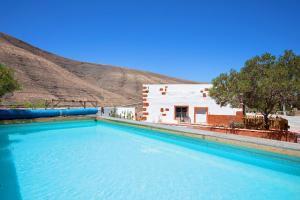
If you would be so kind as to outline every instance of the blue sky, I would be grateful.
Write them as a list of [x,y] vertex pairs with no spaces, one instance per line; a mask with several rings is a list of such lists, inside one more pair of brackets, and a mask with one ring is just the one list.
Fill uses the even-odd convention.
[[200,81],[210,81],[220,73],[228,71],[232,68],[239,69],[249,57],[268,52],[278,55],[286,49],[291,49],[300,54],[300,1],[294,0],[226,0],[197,1],[185,0],[161,0],[117,1],[113,0],[105,1],[30,1],[1,0],[0,30],[48,51],[70,58],[82,61],[123,66],[131,68],[155,72],[179,78]]

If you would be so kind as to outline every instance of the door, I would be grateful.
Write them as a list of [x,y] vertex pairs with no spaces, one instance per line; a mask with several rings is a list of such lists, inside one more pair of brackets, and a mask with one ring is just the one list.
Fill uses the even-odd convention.
[[180,121],[178,122],[187,122],[189,121],[188,112],[188,106],[175,106],[175,119],[178,120]]
[[208,108],[206,107],[195,107],[194,111],[194,115],[195,119],[194,120],[196,124],[200,124],[208,122],[207,121],[207,112]]

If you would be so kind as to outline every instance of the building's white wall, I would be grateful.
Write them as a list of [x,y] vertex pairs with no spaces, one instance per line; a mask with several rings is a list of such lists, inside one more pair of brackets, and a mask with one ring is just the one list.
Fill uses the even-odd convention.
[[[205,91],[205,88],[210,88],[212,84],[152,84],[148,85],[142,85],[149,90],[147,97],[147,101],[149,105],[146,112],[148,113],[147,120],[145,121],[159,123],[157,122],[168,123],[178,123],[174,118],[174,106],[188,106],[189,108],[188,113],[192,123],[194,122],[194,107],[208,107],[208,114],[215,115],[235,115],[237,111],[242,110],[229,107],[231,106],[221,107],[216,104],[214,100],[208,95],[208,91]],[[167,109],[168,107],[169,111],[165,112],[166,116],[162,116],[162,114],[160,111],[161,108]],[[166,94],[162,96],[162,91],[160,91],[160,88],[165,88],[167,86]],[[206,97],[203,97],[203,93],[206,93]]]

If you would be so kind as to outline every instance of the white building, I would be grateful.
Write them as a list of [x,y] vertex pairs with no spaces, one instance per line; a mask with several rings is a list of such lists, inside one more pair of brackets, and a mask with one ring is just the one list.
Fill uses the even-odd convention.
[[231,108],[230,106],[220,107],[210,96],[209,98],[208,89],[213,85],[209,84],[147,84],[143,86],[143,120],[148,122],[174,124],[183,123],[202,124],[223,125],[227,125],[233,121],[241,121],[242,117],[242,109],[236,108]]

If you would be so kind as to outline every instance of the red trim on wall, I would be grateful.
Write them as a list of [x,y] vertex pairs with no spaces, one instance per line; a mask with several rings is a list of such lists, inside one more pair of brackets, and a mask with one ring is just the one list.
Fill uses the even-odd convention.
[[149,105],[149,103],[145,102],[147,103],[143,103],[143,107],[148,107]]

